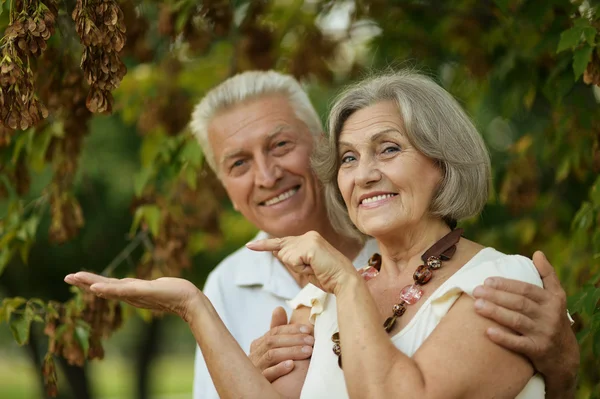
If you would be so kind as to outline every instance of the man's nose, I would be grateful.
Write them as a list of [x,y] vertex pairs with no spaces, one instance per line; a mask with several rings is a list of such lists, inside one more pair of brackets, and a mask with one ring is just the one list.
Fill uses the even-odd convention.
[[272,188],[276,185],[278,180],[282,177],[282,168],[275,162],[264,162],[258,164],[258,169],[255,178],[256,185],[261,187],[268,188]]

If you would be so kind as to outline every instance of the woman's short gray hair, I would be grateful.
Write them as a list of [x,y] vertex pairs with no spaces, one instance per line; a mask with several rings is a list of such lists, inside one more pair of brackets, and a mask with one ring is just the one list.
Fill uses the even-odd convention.
[[443,179],[430,207],[431,213],[443,219],[451,226],[459,220],[479,214],[487,201],[490,182],[490,162],[489,155],[482,138],[468,116],[456,100],[445,90],[428,77],[409,70],[403,70],[368,78],[346,88],[336,99],[329,115],[329,134],[313,155],[313,167],[324,185],[326,201],[331,222],[338,231],[359,238],[365,238],[351,222],[337,183],[337,176],[340,163],[338,153],[338,140],[345,122],[354,112],[383,101],[393,101],[397,106],[409,141],[416,149],[439,165],[443,174]]
[[305,123],[308,128],[315,137],[319,136],[323,131],[321,121],[307,95],[298,82],[291,76],[272,71],[248,71],[236,75],[226,80],[208,92],[204,98],[197,104],[192,114],[190,125],[191,130],[197,139],[204,153],[206,160],[211,168],[218,174],[218,170],[214,156],[208,137],[208,127],[213,117],[220,111],[246,101],[254,99],[264,95],[275,94],[283,94],[288,98],[290,105],[299,119]]

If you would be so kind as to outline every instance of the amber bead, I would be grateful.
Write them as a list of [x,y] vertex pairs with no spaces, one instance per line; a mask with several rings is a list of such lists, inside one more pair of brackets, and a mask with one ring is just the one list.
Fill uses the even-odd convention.
[[375,268],[378,272],[379,271],[381,267],[382,259],[381,255],[377,253],[374,253],[371,257],[368,262],[368,265]]
[[341,370],[342,366],[342,357],[341,354],[338,358],[338,365],[340,368]]
[[340,345],[336,343],[335,345],[334,343],[333,350],[334,354],[337,354],[335,355],[340,356],[341,352],[341,348]]
[[428,266],[432,269],[439,269],[441,266],[442,265],[441,260],[439,257],[435,256],[430,256],[427,260],[427,266]]
[[402,303],[403,304],[395,304],[393,307],[393,312],[394,316],[399,317],[400,317],[404,314],[406,310],[406,306]]
[[385,331],[389,333],[393,328],[395,324],[396,320],[396,316],[392,316],[388,318],[387,318],[385,322],[384,323],[384,327]]
[[340,341],[340,337],[339,332],[337,332],[333,334],[331,338],[334,343],[339,343]]
[[427,283],[431,279],[433,275],[432,271],[429,267],[425,265],[422,265],[418,267],[414,273],[413,278],[416,284],[421,285],[423,285]]

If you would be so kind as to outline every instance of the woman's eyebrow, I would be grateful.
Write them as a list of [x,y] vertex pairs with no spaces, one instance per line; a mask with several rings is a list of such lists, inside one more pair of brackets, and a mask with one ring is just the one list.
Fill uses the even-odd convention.
[[386,129],[374,134],[371,138],[371,141],[377,141],[384,137],[389,136],[389,133],[393,133],[402,134],[398,129],[392,128],[388,128]]

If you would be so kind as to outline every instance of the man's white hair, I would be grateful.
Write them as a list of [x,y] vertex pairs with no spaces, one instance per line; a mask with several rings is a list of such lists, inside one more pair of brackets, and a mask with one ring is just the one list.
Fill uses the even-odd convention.
[[246,101],[270,94],[284,94],[288,99],[290,105],[299,119],[304,122],[312,134],[317,138],[323,131],[320,118],[311,103],[307,95],[300,85],[293,77],[273,71],[247,71],[231,77],[208,92],[204,98],[197,104],[192,114],[190,125],[191,130],[197,139],[204,153],[206,161],[218,176],[219,172],[208,137],[208,127],[212,119],[218,112]]

